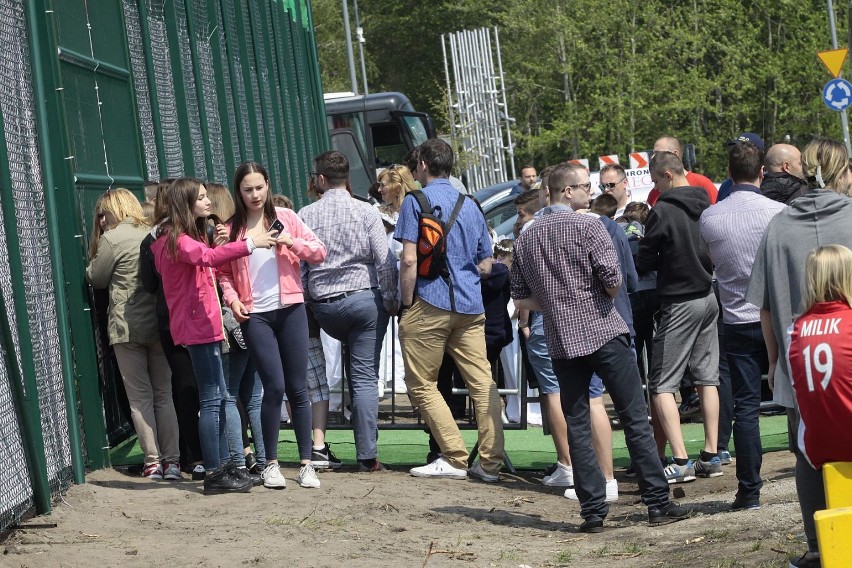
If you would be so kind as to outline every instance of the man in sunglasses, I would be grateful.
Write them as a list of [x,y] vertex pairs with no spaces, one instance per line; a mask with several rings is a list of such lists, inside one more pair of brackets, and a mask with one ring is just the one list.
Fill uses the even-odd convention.
[[628,189],[628,181],[626,173],[623,167],[618,164],[606,164],[600,171],[600,180],[599,187],[602,192],[611,194],[617,201],[617,208],[614,218],[616,219],[623,215],[625,208],[632,200],[631,195]]

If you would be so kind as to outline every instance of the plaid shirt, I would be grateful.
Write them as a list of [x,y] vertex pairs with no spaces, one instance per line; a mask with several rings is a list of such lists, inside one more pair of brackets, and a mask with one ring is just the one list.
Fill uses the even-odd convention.
[[597,217],[577,214],[559,207],[557,211],[544,215],[519,236],[515,243],[512,271],[512,297],[517,300],[534,296],[542,306],[546,339],[551,357],[555,359],[571,359],[593,353],[613,338],[629,332],[628,327],[615,309],[613,300],[605,290],[619,286],[622,280],[618,257],[610,236]]
[[303,221],[326,246],[327,254],[324,262],[317,265],[302,264],[302,275],[304,287],[311,299],[318,300],[361,289],[379,287],[386,303],[393,302],[397,293],[398,273],[395,257],[390,254],[385,229],[378,210],[370,204],[352,198],[346,189],[327,190],[320,200],[300,209],[299,216]]

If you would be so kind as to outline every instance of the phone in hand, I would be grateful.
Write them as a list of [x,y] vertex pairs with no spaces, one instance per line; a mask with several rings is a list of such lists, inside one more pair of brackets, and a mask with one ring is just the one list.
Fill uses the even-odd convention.
[[283,232],[285,228],[283,224],[279,219],[275,219],[270,226],[270,230],[272,230],[276,231],[279,235]]

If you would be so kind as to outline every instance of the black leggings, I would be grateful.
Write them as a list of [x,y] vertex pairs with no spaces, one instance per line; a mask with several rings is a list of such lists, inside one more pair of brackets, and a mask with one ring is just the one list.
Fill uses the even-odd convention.
[[193,463],[203,461],[199,437],[198,423],[199,417],[199,400],[196,379],[188,352],[185,347],[174,345],[171,334],[168,330],[160,330],[160,340],[167,360],[172,373],[172,380],[173,398],[178,421],[181,465],[185,467]]
[[261,421],[267,462],[277,460],[278,438],[283,397],[286,392],[289,403],[293,427],[301,460],[311,459],[312,445],[311,435],[312,421],[311,406],[307,391],[308,337],[307,319],[304,303],[268,312],[250,314],[249,320],[241,324],[247,345],[264,387],[261,411]]

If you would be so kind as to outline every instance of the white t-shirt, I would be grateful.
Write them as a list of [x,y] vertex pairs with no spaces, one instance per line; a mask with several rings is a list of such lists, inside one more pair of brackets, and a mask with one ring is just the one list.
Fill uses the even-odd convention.
[[280,300],[280,290],[278,269],[275,249],[256,248],[249,257],[249,278],[251,283],[253,304],[252,313],[260,313],[273,311],[282,307]]

